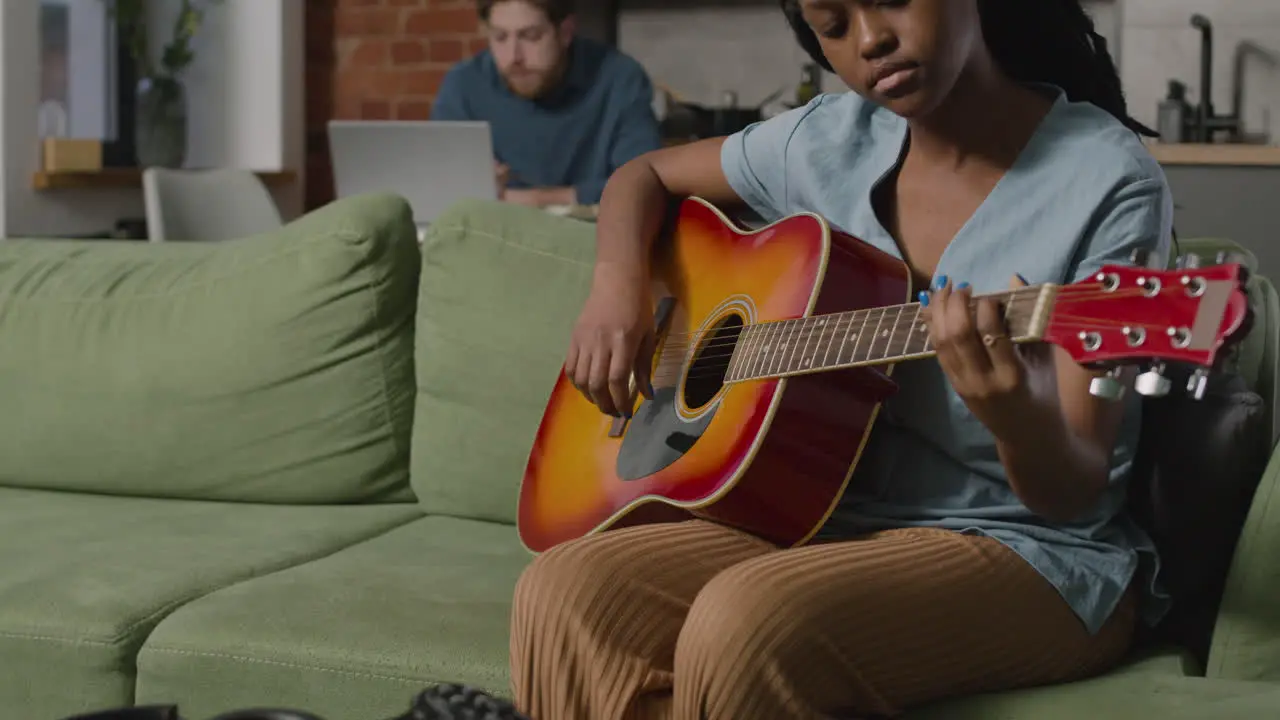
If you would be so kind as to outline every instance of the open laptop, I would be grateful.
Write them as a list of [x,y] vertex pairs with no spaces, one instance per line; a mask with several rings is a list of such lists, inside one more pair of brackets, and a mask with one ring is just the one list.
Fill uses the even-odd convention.
[[420,230],[428,225],[448,207],[463,199],[497,199],[491,132],[488,122],[418,121],[336,121],[329,122],[328,131],[336,193],[339,198],[365,193],[389,192],[402,196],[408,201]]

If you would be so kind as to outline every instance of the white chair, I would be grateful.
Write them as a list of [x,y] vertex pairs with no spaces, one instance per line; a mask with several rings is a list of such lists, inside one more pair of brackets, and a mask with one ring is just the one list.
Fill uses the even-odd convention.
[[215,241],[233,239],[271,231],[282,226],[282,218],[274,201],[266,187],[252,171],[236,169],[201,170],[197,171],[148,168],[143,173],[143,185],[149,241],[153,242],[176,241]]

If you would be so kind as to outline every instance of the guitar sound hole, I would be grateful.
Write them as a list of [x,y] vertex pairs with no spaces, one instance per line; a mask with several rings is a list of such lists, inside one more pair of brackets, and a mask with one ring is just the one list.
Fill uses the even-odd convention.
[[742,315],[730,314],[716,323],[703,338],[686,375],[683,394],[684,405],[691,410],[700,409],[715,398],[723,386],[729,363],[745,324]]

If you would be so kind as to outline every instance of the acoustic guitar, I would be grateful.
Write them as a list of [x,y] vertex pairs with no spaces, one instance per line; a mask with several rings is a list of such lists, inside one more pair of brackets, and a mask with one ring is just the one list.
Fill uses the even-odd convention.
[[[840,498],[870,434],[880,406],[898,388],[892,378],[893,364],[934,355],[906,264],[894,257],[835,229],[815,214],[797,214],[755,231],[741,230],[708,202],[692,197],[682,202],[652,264],[657,342],[652,371],[653,400],[637,395],[631,419],[607,417],[572,386],[563,371],[554,386],[527,463],[518,503],[518,530],[522,543],[536,554],[568,540],[615,527],[696,517],[723,523],[787,547],[806,543],[823,524]],[[1248,270],[1234,261],[1203,267],[1191,256],[1169,270],[1115,264],[1075,284],[1042,284],[996,294],[1014,342],[1056,344],[1083,366],[1107,371],[1092,382],[1093,395],[1115,400],[1126,390],[1117,378],[1124,366],[1150,365],[1133,383],[1139,393],[1157,396],[1171,391],[1166,364],[1193,365],[1188,391],[1198,394],[1228,348],[1246,333],[1250,318],[1244,287]]]

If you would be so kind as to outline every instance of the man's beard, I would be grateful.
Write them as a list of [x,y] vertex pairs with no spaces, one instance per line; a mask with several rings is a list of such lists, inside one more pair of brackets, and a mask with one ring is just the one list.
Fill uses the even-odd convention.
[[558,65],[549,71],[534,73],[525,73],[521,75],[514,82],[512,77],[505,74],[501,77],[505,85],[513,94],[528,100],[536,100],[546,95],[560,83],[564,75],[564,71],[567,64],[563,59]]

